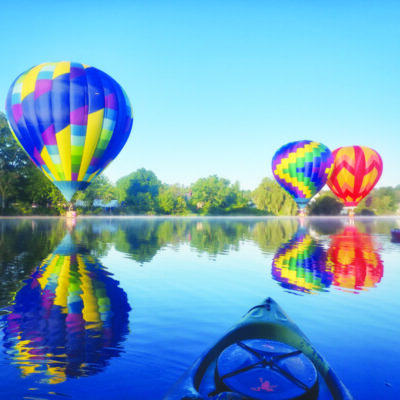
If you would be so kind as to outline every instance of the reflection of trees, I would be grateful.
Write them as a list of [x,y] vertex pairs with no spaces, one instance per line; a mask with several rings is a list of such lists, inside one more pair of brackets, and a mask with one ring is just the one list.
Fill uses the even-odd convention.
[[355,225],[360,232],[364,232],[370,234],[372,233],[377,234],[390,235],[390,230],[397,227],[396,218],[392,219],[367,218],[366,218],[361,221],[355,221]]
[[122,342],[128,331],[128,312],[130,308],[127,302],[127,296],[112,277],[87,251],[73,243],[71,237],[68,233],[58,247],[40,265],[17,293],[8,314],[3,317],[5,334],[3,344],[11,362],[17,364],[23,376],[38,374],[43,377],[42,381],[53,384],[62,382],[69,378],[93,375],[104,369],[107,365],[110,358],[120,356]]
[[19,220],[0,220],[0,277],[2,284],[0,292],[0,308],[5,306],[11,299],[20,286],[23,279],[27,278],[32,272],[37,264],[44,258],[58,245],[65,233],[64,221],[60,220],[45,219],[41,220],[29,219]]
[[328,262],[332,267],[334,275],[334,285],[342,288],[349,289],[362,290],[371,287],[375,287],[380,281],[383,275],[384,270],[383,263],[380,257],[378,249],[373,239],[369,234],[360,232],[356,226],[346,226],[342,233],[332,236],[331,240],[331,244],[328,250]]
[[310,293],[310,292],[323,290],[331,285],[333,278],[331,268],[326,262],[327,257],[324,248],[313,238],[308,234],[306,228],[302,227],[298,230],[289,241],[281,245],[274,257],[272,265],[272,276],[277,281],[285,288],[298,291]]
[[213,256],[236,248],[237,249],[241,240],[249,238],[252,222],[226,219],[227,220],[191,219],[135,219],[137,220],[123,221],[118,224],[118,230],[113,239],[116,249],[127,254],[136,261],[142,263],[151,261],[157,252],[162,248],[166,246],[175,246],[181,243],[190,242],[190,247],[201,253],[206,253]]
[[310,229],[311,230],[313,230],[319,234],[324,235],[331,235],[339,232],[343,229],[344,221],[341,219],[314,219],[310,218],[307,225]]
[[86,220],[85,223],[80,224],[73,230],[74,243],[78,246],[82,246],[86,249],[90,249],[91,253],[97,257],[103,256],[107,254],[110,248],[110,244],[116,231],[115,224],[112,222],[107,222],[92,220]]
[[252,231],[251,238],[258,244],[262,251],[269,253],[274,253],[281,243],[286,242],[294,235],[298,227],[298,219],[289,219],[281,218],[279,219],[268,219],[264,221],[256,223]]
[[[115,246],[117,250],[129,255],[134,260],[140,263],[149,262],[163,246],[168,245],[169,239],[164,236],[165,232],[173,237],[174,225],[168,221],[156,220],[138,219],[128,222],[119,223],[119,228],[114,239]],[[171,225],[167,227],[163,224]]]
[[232,220],[222,220],[217,222],[214,220],[199,220],[190,225],[190,246],[199,252],[203,253],[207,253],[211,255],[215,255],[223,253],[233,249],[238,250],[240,241],[247,239],[249,235],[249,228],[252,223]]
[[157,234],[159,238],[159,243],[163,245],[168,244],[174,246],[178,245],[178,244],[186,241],[188,237],[188,229],[190,225],[189,220],[180,220],[178,219],[173,222],[170,220],[165,220],[161,223],[159,225],[157,229]]
[[150,262],[160,249],[167,246],[176,246],[183,243],[189,243],[190,247],[200,253],[204,253],[213,256],[233,250],[237,250],[242,242],[246,240],[254,240],[262,250],[270,253],[275,251],[282,242],[289,240],[296,230],[298,223],[298,219],[264,219],[266,220],[228,218],[224,219],[210,218],[197,218],[193,219],[183,218],[137,218],[122,220],[113,220],[112,225],[101,229],[96,228],[96,222],[87,222],[90,226],[82,227],[78,226],[75,230],[75,234],[79,241],[95,250],[96,256],[108,252],[108,247],[104,243],[113,243],[118,251],[128,254],[130,258],[140,263]]

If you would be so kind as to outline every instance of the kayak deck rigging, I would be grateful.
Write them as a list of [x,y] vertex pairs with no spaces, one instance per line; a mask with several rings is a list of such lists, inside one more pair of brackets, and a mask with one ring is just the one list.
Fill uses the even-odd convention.
[[[273,299],[267,298],[263,303],[249,310],[238,323],[233,327],[213,346],[198,359],[186,372],[167,394],[164,400],[210,399],[214,400],[231,399],[239,400],[256,399],[287,400],[291,399],[330,400],[352,400],[353,398],[342,382],[319,352],[313,346],[301,330],[289,318]],[[295,366],[307,362],[302,359],[296,360],[296,357],[305,357],[316,370],[316,386],[305,382],[298,378]],[[218,370],[222,364],[231,362],[241,352],[237,368],[228,369],[220,376]],[[267,373],[281,384],[274,384],[268,375],[268,379],[261,378],[253,373],[254,377],[237,378],[242,374],[244,376],[256,368],[258,374]],[[275,346],[276,343],[288,349],[282,352],[263,350],[263,346]],[[257,385],[251,384],[243,389],[243,382],[247,379],[257,379],[261,384]],[[284,385],[293,385],[282,390],[282,379],[290,383]],[[225,357],[229,361],[224,361],[223,353],[232,352]],[[309,371],[308,375],[314,374],[308,366],[304,371]],[[289,358],[293,358],[291,368],[288,363]],[[296,393],[296,397],[287,397],[290,393]],[[281,378],[276,378],[275,373],[281,374]]]

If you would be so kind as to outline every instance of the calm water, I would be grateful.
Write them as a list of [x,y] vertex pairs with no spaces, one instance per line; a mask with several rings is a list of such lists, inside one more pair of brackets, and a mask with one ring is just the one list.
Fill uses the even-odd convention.
[[269,296],[273,297],[308,336],[342,378],[356,399],[400,399],[400,244],[391,242],[390,228],[400,227],[400,219],[363,219],[351,224],[345,219],[307,219],[303,224],[297,219],[182,219],[133,218],[129,219],[78,219],[76,224],[60,219],[40,219],[0,220],[0,394],[9,399],[160,399],[188,366],[250,308]]

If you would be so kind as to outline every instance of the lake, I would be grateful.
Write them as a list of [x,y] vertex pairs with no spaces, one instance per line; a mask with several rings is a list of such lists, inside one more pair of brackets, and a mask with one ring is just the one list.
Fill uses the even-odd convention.
[[311,340],[343,380],[356,399],[400,399],[400,243],[391,242],[390,229],[400,226],[400,218],[330,219],[307,218],[114,218],[44,219],[0,219],[0,364],[1,394],[8,399],[160,399],[193,361],[237,322],[246,311],[269,297],[275,299]]

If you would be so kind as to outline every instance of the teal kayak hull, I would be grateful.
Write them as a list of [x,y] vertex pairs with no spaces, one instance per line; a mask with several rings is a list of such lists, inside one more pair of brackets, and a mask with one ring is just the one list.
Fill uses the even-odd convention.
[[353,400],[352,396],[341,380],[323,357],[314,347],[309,340],[293,321],[289,318],[278,304],[273,299],[268,298],[261,304],[253,308],[215,344],[196,361],[184,374],[165,396],[164,400],[235,399],[247,400],[248,398],[226,392],[217,394],[218,390],[215,383],[215,369],[219,355],[232,344],[249,339],[262,339],[276,341],[289,345],[302,352],[313,364],[317,370],[319,390],[314,400]]

